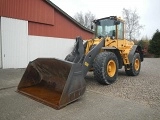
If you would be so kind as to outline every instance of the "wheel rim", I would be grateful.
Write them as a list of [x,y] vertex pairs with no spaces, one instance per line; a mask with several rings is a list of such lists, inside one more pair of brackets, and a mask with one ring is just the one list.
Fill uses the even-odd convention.
[[110,60],[107,65],[107,72],[110,77],[113,77],[115,75],[116,69],[116,65],[114,61],[112,60]]
[[139,59],[136,59],[134,65],[136,71],[138,71],[140,66],[140,62]]

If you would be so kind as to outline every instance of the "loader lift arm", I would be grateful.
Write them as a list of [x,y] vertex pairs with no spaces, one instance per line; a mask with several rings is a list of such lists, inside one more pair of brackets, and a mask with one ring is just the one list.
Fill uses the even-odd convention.
[[66,56],[65,60],[68,61],[76,63],[82,63],[83,62],[84,54],[84,46],[86,45],[83,45],[83,41],[81,37],[77,36],[79,37],[76,37],[76,41],[73,49],[71,53]]
[[81,37],[77,37],[76,40],[76,42],[73,50],[70,54],[66,56],[65,60],[68,61],[76,63],[80,63],[83,64],[83,70],[82,70],[84,73],[83,72],[84,78],[91,67],[92,67],[93,63],[94,60],[97,55],[100,51],[102,47],[103,47],[105,43],[105,39],[103,38],[102,38],[100,43],[92,48],[87,54],[88,55],[83,54],[86,52],[84,51],[86,46],[87,42],[84,44],[83,45],[83,41]]

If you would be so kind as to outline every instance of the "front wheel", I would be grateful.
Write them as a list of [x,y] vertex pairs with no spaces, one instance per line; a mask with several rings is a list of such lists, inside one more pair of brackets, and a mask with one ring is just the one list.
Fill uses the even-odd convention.
[[126,65],[125,67],[125,71],[128,76],[137,76],[139,74],[141,67],[141,61],[139,53],[135,53],[133,58],[132,61],[133,62],[129,65],[129,69]]
[[101,84],[105,84],[107,85],[112,83],[115,82],[118,74],[118,61],[116,55],[112,52],[103,52],[99,53],[95,59],[93,66],[94,68],[94,76],[97,81]]

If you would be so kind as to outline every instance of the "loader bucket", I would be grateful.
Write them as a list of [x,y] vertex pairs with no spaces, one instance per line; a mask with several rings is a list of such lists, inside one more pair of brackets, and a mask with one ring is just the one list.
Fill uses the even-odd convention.
[[39,58],[29,63],[23,76],[18,86],[18,90],[17,91],[34,99],[38,101],[48,105],[56,109],[59,109],[74,101],[80,97],[82,96],[85,91],[86,85],[86,83],[83,76],[83,72],[82,65],[79,63],[74,63],[53,58]]

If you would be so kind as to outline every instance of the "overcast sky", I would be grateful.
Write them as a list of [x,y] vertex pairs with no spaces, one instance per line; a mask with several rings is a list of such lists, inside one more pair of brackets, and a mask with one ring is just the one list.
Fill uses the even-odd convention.
[[97,19],[100,18],[110,16],[115,16],[122,17],[122,10],[123,8],[135,10],[136,9],[138,14],[140,17],[140,24],[144,25],[144,28],[141,32],[140,38],[147,35],[150,39],[157,29],[159,29],[160,31],[160,0],[51,0],[51,1],[68,14],[73,17],[76,13],[81,11],[84,13],[88,11],[90,11],[95,15]]

